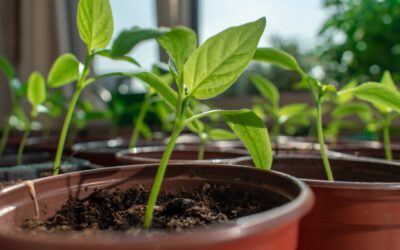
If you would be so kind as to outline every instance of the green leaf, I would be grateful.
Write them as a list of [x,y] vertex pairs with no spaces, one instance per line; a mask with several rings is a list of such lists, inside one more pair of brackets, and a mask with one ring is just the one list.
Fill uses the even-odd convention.
[[306,75],[299,66],[297,62],[294,57],[287,53],[281,50],[273,48],[258,48],[256,51],[253,59],[257,61],[260,61],[270,63],[278,66],[285,69],[292,70],[297,72],[302,76]]
[[368,82],[357,87],[340,93],[341,94],[348,92],[354,92],[355,96],[360,99],[367,101],[377,106],[385,107],[388,111],[393,110],[400,113],[400,94],[396,91],[382,84],[374,82]]
[[353,115],[357,115],[363,120],[371,120],[372,118],[372,111],[370,107],[365,103],[349,103],[338,106],[333,110],[332,115],[335,119],[340,119]]
[[170,30],[164,28],[158,29],[143,29],[138,27],[134,27],[131,29],[122,31],[113,43],[111,53],[113,57],[119,57],[124,55],[131,51],[133,47],[143,41],[158,38]]
[[137,66],[140,67],[140,64],[133,58],[129,56],[113,56],[111,52],[111,50],[102,50],[97,52],[96,53],[96,54],[101,56],[115,60],[121,61],[125,61]]
[[302,116],[306,116],[305,115],[303,112],[307,110],[308,106],[307,104],[302,103],[300,104],[291,104],[283,106],[280,110],[279,108],[279,123],[282,124],[286,122],[286,121],[290,119],[294,116],[301,114]]
[[236,135],[231,132],[224,129],[220,129],[216,128],[217,129],[211,129],[208,134],[211,139],[212,140],[216,140],[214,141],[221,140],[232,140],[236,138],[237,138]]
[[0,56],[0,70],[3,71],[3,72],[8,80],[10,81],[14,78],[16,77],[14,69],[12,65],[8,60],[8,59],[2,56]]
[[[337,97],[337,102],[340,104],[348,103],[349,102],[353,99],[354,95],[352,92],[348,92],[346,93],[341,95]],[[343,91],[354,88],[357,86],[357,81],[355,80],[351,80],[350,82],[343,86],[340,90],[341,91]]]
[[192,53],[184,66],[183,79],[191,95],[198,99],[206,99],[214,97],[223,92],[233,84],[247,67],[253,56],[266,24],[265,18],[239,26],[230,28],[210,38]]
[[78,80],[79,76],[79,71],[80,63],[74,55],[68,53],[58,57],[50,70],[47,80],[49,86],[54,88],[62,86],[72,82]]
[[279,93],[277,89],[273,83],[267,79],[258,74],[254,74],[250,76],[251,81],[262,95],[266,99],[271,101],[271,103],[274,107],[278,107],[279,105]]
[[166,51],[170,57],[172,59],[179,75],[182,73],[184,65],[186,61],[196,48],[197,46],[197,36],[195,32],[191,29],[183,26],[177,26],[179,27],[174,27],[171,31],[162,36],[157,39],[159,43]]
[[37,106],[43,103],[46,99],[46,90],[45,81],[44,77],[38,72],[36,71],[32,73],[31,74],[28,80],[27,98],[30,103],[31,103],[32,107],[32,115],[35,117],[37,114]]
[[224,119],[237,136],[243,143],[248,150],[253,159],[254,164],[257,168],[266,169],[271,169],[272,163],[272,150],[268,133],[268,131],[264,124],[263,120],[250,110],[239,110],[241,111],[232,112],[223,114]]
[[396,84],[395,84],[389,71],[385,71],[381,80],[381,83],[391,89],[395,91],[398,91],[397,88]]
[[111,40],[113,33],[114,25],[113,21],[113,17],[110,4],[108,0],[80,0],[78,7],[77,22],[80,35],[82,39],[86,44],[89,51],[100,48],[105,48]]

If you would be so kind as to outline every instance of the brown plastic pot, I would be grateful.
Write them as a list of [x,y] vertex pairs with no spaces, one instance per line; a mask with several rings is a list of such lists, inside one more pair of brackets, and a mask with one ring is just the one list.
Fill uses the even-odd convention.
[[[193,147],[181,145],[176,145],[169,162],[172,163],[188,163],[192,162],[201,163],[230,163],[232,160],[249,155],[246,151],[238,149],[227,149],[227,150],[216,147],[206,147],[204,156],[204,160],[197,160],[199,151],[198,147]],[[143,147],[141,148],[137,148],[125,150],[121,151],[116,154],[117,161],[124,164],[135,164],[158,163],[160,162],[166,147]]]
[[[384,159],[386,158],[383,143],[376,141],[358,141],[350,142],[345,143],[341,143],[328,147],[333,151],[348,154],[356,156]],[[392,144],[391,147],[394,159],[399,160],[400,158],[400,144]]]
[[[292,175],[302,179],[310,186],[315,194],[316,203],[311,212],[302,221],[300,227],[299,250],[306,250],[320,249],[327,250],[354,250],[399,249],[400,243],[400,164],[379,160],[367,159],[350,159],[338,158],[330,159],[332,170],[336,181],[330,182],[325,180],[325,174],[321,158],[317,156],[301,156],[297,155],[286,156],[282,155],[274,158],[273,165],[274,170]],[[252,165],[251,159],[242,159],[234,162],[235,164]]]
[[[268,197],[275,196],[286,198],[289,202],[270,210],[233,220],[227,223],[215,224],[206,229],[194,229],[189,232],[169,232],[153,237],[147,233],[134,236],[115,233],[93,234],[89,235],[76,233],[64,234],[37,234],[31,235],[18,232],[18,227],[24,219],[35,216],[35,210],[30,192],[25,184],[19,184],[6,190],[0,191],[0,244],[2,249],[59,250],[71,250],[82,249],[89,250],[174,249],[219,250],[264,249],[295,250],[296,246],[299,220],[310,210],[313,203],[313,196],[308,187],[301,182],[285,174],[244,167],[229,165],[197,164],[172,164],[166,174],[163,189],[170,191],[179,190],[183,187],[197,187],[207,183],[211,184],[218,183],[239,187],[244,190],[254,190]],[[98,188],[113,189],[126,189],[135,185],[144,185],[149,187],[152,182],[158,166],[157,164],[114,167],[68,174],[45,178],[33,181],[40,210],[40,218],[45,219],[49,217],[67,201],[68,197],[84,198]]]

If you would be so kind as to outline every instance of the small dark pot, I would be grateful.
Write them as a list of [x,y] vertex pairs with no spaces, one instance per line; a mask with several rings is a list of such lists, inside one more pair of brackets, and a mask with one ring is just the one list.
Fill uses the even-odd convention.
[[[7,182],[19,180],[30,180],[40,178],[51,174],[53,169],[53,162],[43,162],[39,163],[35,163],[0,168],[0,182]],[[74,158],[70,158],[64,161],[63,160],[60,170],[61,173],[67,173],[84,170],[99,168],[99,166],[93,165],[88,161]]]
[[[315,194],[316,203],[310,214],[302,220],[300,228],[299,249],[304,250],[318,249],[331,250],[349,250],[360,249],[365,250],[388,249],[398,249],[400,245],[400,164],[379,160],[334,159],[330,160],[334,176],[336,181],[330,182],[325,180],[325,174],[321,158],[316,156],[281,156],[274,157],[273,166],[274,170],[292,175],[300,178],[310,186]],[[252,165],[251,159],[243,159],[235,162],[235,164]]]
[[[329,149],[333,151],[356,156],[376,158],[382,159],[386,159],[383,143],[376,141],[355,141],[353,142],[341,143],[334,145],[329,146]],[[391,147],[394,160],[400,160],[400,144],[392,144]]]
[[[5,249],[15,249],[46,250],[54,249],[71,250],[81,249],[90,250],[131,250],[159,249],[180,250],[187,249],[206,250],[218,250],[227,249],[231,250],[264,249],[295,250],[297,240],[299,219],[309,211],[313,203],[312,194],[308,187],[301,182],[289,176],[275,172],[230,165],[196,164],[171,164],[166,174],[163,189],[167,191],[176,191],[182,188],[199,187],[205,184],[225,184],[245,190],[253,190],[268,197],[275,196],[285,197],[289,202],[273,209],[234,220],[229,223],[215,224],[206,229],[194,229],[189,232],[167,232],[156,237],[149,235],[133,235],[128,237],[117,233],[91,234],[74,233],[68,234],[25,234],[15,232],[24,219],[35,216],[35,209],[31,195],[26,185],[20,184],[0,192],[0,245]],[[39,179],[33,182],[39,206],[40,219],[48,218],[65,203],[69,197],[84,198],[97,189],[125,189],[139,184],[149,187],[153,181],[158,164],[105,168],[96,170],[79,172]]]
[[[22,160],[22,164],[29,164],[36,163],[45,162],[51,159],[50,154],[46,152],[28,152],[23,154]],[[17,165],[18,154],[4,154],[4,155],[0,157],[0,169],[3,167],[8,167]]]
[[[197,160],[199,150],[198,147],[192,147],[180,145],[177,145],[174,150],[172,154],[169,163],[174,163],[230,163],[232,160],[249,155],[246,151],[238,149],[231,149],[225,150],[220,148],[214,147],[206,147],[204,156],[204,160]],[[141,148],[137,148],[126,150],[121,151],[116,154],[117,161],[121,163],[128,164],[136,164],[155,163],[159,163],[162,157],[166,147],[143,147]]]

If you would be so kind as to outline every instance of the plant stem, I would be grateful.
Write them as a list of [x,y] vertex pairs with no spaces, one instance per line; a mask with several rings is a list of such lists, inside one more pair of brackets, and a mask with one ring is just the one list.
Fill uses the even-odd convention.
[[137,146],[137,144],[139,136],[140,131],[145,118],[146,114],[151,103],[151,100],[149,92],[147,93],[146,93],[144,102],[143,103],[140,111],[135,123],[135,127],[132,133],[131,140],[130,138],[129,148],[133,148]]
[[204,160],[205,152],[205,148],[207,139],[203,138],[202,134],[201,136],[200,134],[200,142],[198,154],[197,159],[200,160]]
[[27,124],[27,126],[24,132],[23,136],[19,145],[17,157],[17,165],[21,165],[22,163],[23,153],[25,146],[27,140],[29,136],[31,128],[31,121],[28,121]]
[[68,131],[71,121],[74,110],[79,97],[82,90],[81,88],[77,87],[74,93],[69,106],[67,115],[64,122],[61,133],[57,150],[54,165],[53,171],[53,175],[57,175],[59,173],[59,169],[60,169],[62,155],[64,150],[64,146],[65,144]]
[[392,152],[391,148],[390,135],[390,123],[389,119],[390,119],[388,114],[385,114],[383,126],[383,133],[384,147],[385,155],[387,160],[393,160]]
[[3,153],[5,148],[8,141],[9,136],[11,127],[9,121],[10,118],[8,114],[5,120],[6,121],[3,129],[2,134],[0,145],[0,155],[1,157]]
[[324,141],[322,124],[322,120],[321,103],[318,101],[316,101],[317,115],[317,122],[316,120],[317,126],[317,135],[320,147],[320,151],[327,178],[330,182],[334,180],[331,168],[327,157],[325,145]]
[[169,141],[167,145],[158,168],[154,182],[151,191],[146,210],[143,228],[147,229],[151,226],[154,210],[158,196],[165,174],[168,164],[171,155],[175,145],[177,139],[182,131],[182,127],[178,125],[179,126],[175,126]]

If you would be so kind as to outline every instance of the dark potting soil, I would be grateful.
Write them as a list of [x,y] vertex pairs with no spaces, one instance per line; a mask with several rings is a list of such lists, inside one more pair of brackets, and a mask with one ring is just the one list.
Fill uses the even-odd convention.
[[[223,222],[270,209],[287,202],[287,198],[279,197],[268,197],[256,192],[246,191],[226,185],[213,185],[205,184],[201,187],[194,188],[173,193],[161,192],[155,210],[152,228],[158,230],[178,231],[198,227],[205,227],[210,224]],[[69,199],[56,214],[45,221],[38,221],[34,219],[27,219],[21,227],[25,230],[38,232],[77,231],[89,230],[102,231],[119,231],[140,230],[143,224],[143,220],[149,193],[144,187],[138,186],[124,191],[120,190],[111,191],[107,190],[97,190],[84,199]]]
[[17,179],[19,180],[5,181],[0,181],[0,190],[13,185],[23,182],[23,180]]

